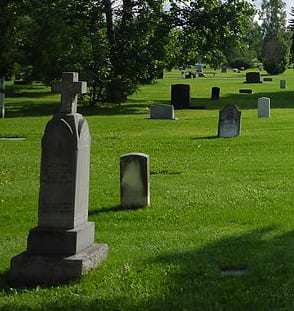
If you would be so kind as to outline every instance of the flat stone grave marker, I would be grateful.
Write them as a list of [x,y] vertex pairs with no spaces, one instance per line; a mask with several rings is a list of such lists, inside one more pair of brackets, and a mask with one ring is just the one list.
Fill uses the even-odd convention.
[[286,89],[287,87],[287,81],[285,80],[280,80],[280,89]]
[[26,139],[26,137],[18,137],[14,136],[16,137],[10,136],[6,136],[8,137],[0,137],[0,141],[25,141]]
[[253,94],[253,90],[251,89],[240,89],[239,92],[241,94]]
[[269,118],[270,116],[270,98],[263,97],[258,99],[258,117],[261,118]]
[[186,84],[177,84],[171,86],[171,103],[174,107],[176,109],[180,109],[189,108],[191,104],[190,85]]
[[40,184],[38,219],[38,226],[30,231],[27,243],[27,250],[11,260],[11,268],[9,274],[10,281],[17,286],[30,285],[50,285],[64,283],[78,279],[89,270],[93,268],[106,258],[108,250],[108,246],[104,244],[94,244],[95,224],[88,221],[89,172],[90,164],[90,151],[91,139],[88,124],[82,115],[76,113],[77,95],[86,91],[86,82],[78,82],[78,73],[63,73],[61,90],[62,98],[60,111],[47,124],[42,141]]
[[214,100],[219,100],[220,98],[220,88],[218,87],[213,87],[212,90],[211,95],[211,99]]
[[175,116],[174,109],[173,105],[159,104],[154,104],[156,105],[151,105],[150,110],[150,119],[162,119],[175,120]]
[[5,80],[4,78],[0,78],[0,113],[2,118],[6,117],[5,116]]
[[266,77],[262,79],[264,80],[262,81],[267,82],[272,82],[273,80],[273,78]]
[[222,109],[219,113],[218,138],[219,137],[230,138],[232,137],[239,136],[241,131],[241,113],[235,105],[228,105]]
[[138,208],[147,207],[150,205],[150,171],[149,156],[145,154],[139,153],[130,153],[125,155],[121,156],[120,161],[120,182],[121,204],[122,208],[129,209],[134,209]]
[[262,83],[261,78],[260,72],[247,72],[246,75],[246,83]]

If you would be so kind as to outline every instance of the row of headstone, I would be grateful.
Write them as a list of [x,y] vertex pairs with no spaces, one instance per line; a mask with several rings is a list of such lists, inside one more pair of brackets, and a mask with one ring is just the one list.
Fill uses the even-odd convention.
[[5,116],[5,78],[3,77],[1,78],[0,79],[0,109],[1,117],[4,118]]

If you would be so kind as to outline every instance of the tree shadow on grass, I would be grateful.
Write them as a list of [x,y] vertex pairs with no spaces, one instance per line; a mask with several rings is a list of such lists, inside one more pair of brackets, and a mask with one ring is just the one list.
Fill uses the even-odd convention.
[[[196,108],[206,106],[208,110],[218,110],[229,104],[235,104],[242,110],[253,109],[257,109],[257,102],[260,97],[267,97],[271,98],[271,108],[287,108],[294,109],[294,91],[281,91],[279,92],[259,92],[252,94],[230,94],[220,98],[220,100],[216,101],[209,98],[192,98],[192,106]],[[136,115],[147,115],[149,106],[156,103],[161,104],[170,104],[170,100],[143,100],[129,99],[128,102],[120,105],[116,105],[100,107],[80,106],[77,111],[85,116],[103,116]],[[38,103],[25,100],[21,104],[19,96],[17,102],[12,102],[6,105],[6,118],[25,117],[49,116],[57,112],[59,106],[59,102],[43,103]],[[36,93],[38,97],[42,93]]]
[[[43,299],[42,310],[76,310],[77,306],[81,310],[101,311],[106,310],[233,310],[294,310],[294,230],[278,236],[273,226],[236,235],[231,235],[227,237],[205,245],[201,248],[187,251],[176,250],[172,252],[162,254],[132,266],[132,273],[118,284],[117,290],[112,292],[112,297],[104,298],[99,297],[99,290],[96,296],[73,295],[69,294],[64,295],[57,300],[47,301]],[[29,305],[17,305],[15,309],[11,309],[13,302],[5,304],[3,310],[40,310]],[[137,282],[140,287],[145,284],[142,290],[149,295],[140,295],[136,286]],[[150,271],[157,271],[156,275],[149,274]]]

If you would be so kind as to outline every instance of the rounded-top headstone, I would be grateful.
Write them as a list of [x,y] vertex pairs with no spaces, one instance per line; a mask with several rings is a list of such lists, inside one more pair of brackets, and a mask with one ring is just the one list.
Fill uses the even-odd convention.
[[238,136],[240,135],[241,127],[241,113],[235,105],[226,105],[219,113],[219,117],[218,136],[220,137],[229,138],[233,137]]

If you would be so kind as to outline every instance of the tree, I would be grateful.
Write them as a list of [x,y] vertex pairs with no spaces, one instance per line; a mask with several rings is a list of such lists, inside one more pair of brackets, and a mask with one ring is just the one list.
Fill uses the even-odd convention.
[[289,24],[289,29],[291,33],[291,41],[292,39],[290,54],[291,52],[291,61],[294,62],[294,7],[292,7],[291,12],[291,14],[290,14],[292,18],[290,19]]
[[0,42],[0,77],[4,77],[11,72],[15,58],[15,26],[17,22],[17,10],[16,1],[10,0],[1,0],[0,21],[0,27],[1,31]]
[[238,46],[243,40],[244,36],[247,32],[255,11],[253,6],[244,0],[237,0],[233,1],[229,0],[223,1],[214,0],[188,1],[178,1],[174,0],[171,4],[171,9],[174,26],[180,28],[177,35],[178,45],[182,48],[178,53],[180,59],[180,63],[195,64],[196,62],[203,61],[210,63],[214,66],[218,65],[224,58],[224,53],[228,45]]
[[263,61],[264,67],[267,72],[271,74],[279,74],[283,72],[287,69],[289,61],[289,55],[290,51],[289,46],[289,37],[286,31],[287,16],[286,13],[285,2],[282,0],[263,0],[261,9],[261,13],[263,36]]

